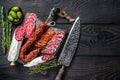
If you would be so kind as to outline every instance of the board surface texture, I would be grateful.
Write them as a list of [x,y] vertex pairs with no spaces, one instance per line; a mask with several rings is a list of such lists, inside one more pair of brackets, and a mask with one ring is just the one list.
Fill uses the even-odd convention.
[[[65,69],[65,72],[63,76],[64,80],[120,80],[120,23],[120,0],[0,0],[0,6],[4,6],[7,14],[7,11],[11,6],[16,5],[20,6],[22,9],[24,14],[28,12],[33,12],[37,14],[38,18],[42,20],[43,21],[45,21],[50,11],[53,7],[58,8],[56,7],[63,8],[71,17],[75,18],[80,15],[81,23],[81,36],[79,40],[80,40],[74,57],[72,63],[69,67]],[[32,75],[28,74],[28,69],[23,67],[24,66],[19,63],[17,63],[15,67],[10,67],[6,57],[3,53],[1,43],[0,46],[0,80],[54,80],[55,77],[59,68],[59,67],[54,68],[49,70],[47,74],[39,73]],[[57,22],[57,26],[60,28],[67,29],[65,30],[70,30],[72,24],[68,24],[67,20],[61,19],[60,17]],[[0,25],[0,44],[2,40],[2,29]]]

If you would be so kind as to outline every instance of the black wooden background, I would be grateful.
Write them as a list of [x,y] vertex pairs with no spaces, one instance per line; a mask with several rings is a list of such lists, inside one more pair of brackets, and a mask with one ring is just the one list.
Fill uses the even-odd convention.
[[[38,18],[39,18],[44,21],[45,21],[48,15],[51,8],[55,7],[63,8],[71,17],[75,18],[80,15],[81,21],[81,35],[79,44],[77,49],[76,54],[70,67],[66,68],[66,70],[64,76],[64,80],[120,80],[120,23],[120,0],[0,0],[0,6],[4,5],[6,9],[6,13],[11,6],[15,5],[19,5],[22,9],[24,13],[24,14],[28,12],[33,12],[37,14]],[[22,65],[18,63],[15,67],[10,67],[6,57],[2,52],[2,49],[0,44],[0,80],[54,80],[54,78],[56,74],[58,69],[50,69],[46,75],[40,73],[33,75],[29,75],[27,72],[28,69],[23,67]],[[70,29],[71,24],[68,24],[67,20],[60,19],[56,22],[60,23],[57,26],[64,29]],[[0,29],[0,41],[2,32],[1,31],[1,26]]]

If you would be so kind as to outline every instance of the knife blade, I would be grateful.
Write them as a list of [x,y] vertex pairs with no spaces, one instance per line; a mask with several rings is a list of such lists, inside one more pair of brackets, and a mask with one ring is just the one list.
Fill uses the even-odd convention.
[[81,18],[77,17],[74,23],[73,24],[73,25],[69,33],[64,46],[62,50],[59,58],[58,61],[62,63],[62,66],[59,71],[55,79],[56,80],[61,80],[63,72],[64,72],[64,67],[66,67],[70,66],[70,64],[72,60],[74,55],[79,41],[80,33],[80,19]]

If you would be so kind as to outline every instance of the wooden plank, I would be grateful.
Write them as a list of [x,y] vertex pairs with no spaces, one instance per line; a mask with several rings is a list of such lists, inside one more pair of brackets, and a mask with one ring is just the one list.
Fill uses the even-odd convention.
[[[80,16],[81,18],[81,22],[84,23],[119,23],[120,21],[120,1],[118,0],[68,0],[70,1],[64,0],[43,0],[45,1],[39,0],[10,0],[11,1],[7,0],[3,0],[5,1],[1,0],[3,1],[3,5],[7,8],[5,9],[9,10],[7,9],[14,5],[18,5],[23,9],[24,13],[29,12],[34,12],[38,15],[39,15],[38,17],[44,21],[45,21],[51,8],[56,7],[62,8],[67,11],[68,14],[74,18],[77,18],[75,17]],[[66,20],[62,20],[62,21],[60,20],[59,22],[65,23],[67,22]],[[2,3],[1,1],[0,3]]]
[[[119,69],[120,63],[119,65],[120,61],[120,57],[103,57],[97,56],[99,57],[93,56],[77,56],[75,57],[74,57],[73,61],[70,67],[67,67],[64,74],[64,80],[95,80],[93,79],[100,80],[106,80],[119,79],[120,73],[120,67]],[[3,80],[4,77],[4,80],[29,80],[27,79],[32,80],[53,80],[57,72],[55,72],[59,70],[57,69],[51,69],[48,73],[44,75],[45,74],[40,73],[33,75],[28,74],[27,70],[28,70],[27,68],[23,68],[21,64],[16,64],[18,65],[14,67],[4,68],[0,68],[0,77],[1,75],[0,79]]]
[[66,71],[64,76],[65,80],[119,80],[120,78],[120,67],[119,69],[120,63],[119,65],[120,61],[120,57],[103,57],[97,56],[99,57],[91,56],[79,56],[75,57],[75,58],[72,65],[68,68],[66,70],[68,71]]
[[92,24],[90,25],[84,24],[86,25],[81,25],[81,36],[79,44],[77,51],[77,55],[99,55],[103,56],[101,55],[106,56],[104,55],[109,56],[120,56],[120,48],[119,50],[120,44],[119,46],[120,42],[120,29],[119,25],[101,25],[103,24],[96,25]]

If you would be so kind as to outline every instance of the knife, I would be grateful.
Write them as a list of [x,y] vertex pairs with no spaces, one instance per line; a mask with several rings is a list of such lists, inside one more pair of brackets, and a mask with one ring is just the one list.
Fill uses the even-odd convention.
[[80,33],[80,19],[81,18],[77,17],[74,23],[73,24],[73,25],[69,33],[64,46],[61,52],[60,56],[58,60],[62,65],[62,66],[59,71],[55,79],[56,80],[61,80],[63,72],[64,72],[64,68],[69,66],[72,60],[74,55],[79,41]]

